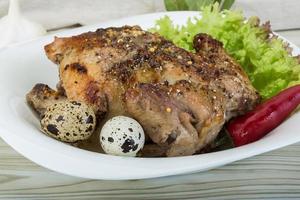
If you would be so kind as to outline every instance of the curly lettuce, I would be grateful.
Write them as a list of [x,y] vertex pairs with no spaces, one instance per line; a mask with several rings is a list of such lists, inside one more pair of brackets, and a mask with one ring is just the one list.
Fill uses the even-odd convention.
[[166,16],[156,21],[156,26],[150,30],[157,33],[172,41],[177,45],[189,51],[195,51],[192,44],[194,35],[201,33],[205,33],[209,34],[223,43],[224,47],[229,54],[236,59],[248,75],[253,85],[264,99],[268,99],[287,87],[300,83],[300,67],[299,60],[291,55],[290,49],[286,43],[271,32],[269,23],[261,25],[257,17],[252,17],[246,20],[241,11],[234,11],[226,10],[220,11],[218,3],[213,5],[202,8],[201,18],[197,18],[189,19],[184,26],[175,26],[170,18]]

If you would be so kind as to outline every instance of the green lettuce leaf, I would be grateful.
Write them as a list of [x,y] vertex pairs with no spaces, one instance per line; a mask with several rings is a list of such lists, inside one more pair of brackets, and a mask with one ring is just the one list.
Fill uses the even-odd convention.
[[204,7],[216,3],[214,2],[218,2],[221,5],[219,6],[221,10],[224,9],[230,9],[230,8],[233,4],[235,0],[164,0],[165,6],[167,11],[186,10],[191,10],[198,11],[202,9]]
[[175,26],[169,17],[165,16],[157,21],[155,27],[150,30],[157,33],[172,41],[177,45],[189,51],[194,51],[192,43],[194,36],[199,33],[207,33],[222,42],[227,52],[238,61],[248,75],[253,85],[259,92],[261,96],[265,99],[272,97],[280,91],[292,85],[300,83],[300,67],[299,60],[291,55],[287,44],[271,32],[270,27],[268,23],[260,25],[258,17],[252,17],[246,20],[241,11],[232,11],[226,10],[220,11],[218,3],[211,6],[203,7],[200,18],[189,19],[184,26]]

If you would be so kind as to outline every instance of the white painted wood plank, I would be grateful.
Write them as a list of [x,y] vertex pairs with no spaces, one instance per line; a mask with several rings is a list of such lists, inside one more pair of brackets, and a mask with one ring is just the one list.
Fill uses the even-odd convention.
[[[22,0],[21,5],[22,13],[27,17],[42,24],[47,29],[76,23],[89,24],[94,24],[103,21],[152,12],[165,11],[163,0],[102,0],[88,0],[90,1],[82,0],[64,1],[62,6],[61,0],[41,1],[43,0]],[[243,10],[246,16],[259,16],[263,22],[269,20],[272,22],[274,29],[296,28],[300,28],[300,24],[299,20],[300,14],[299,10],[300,6],[299,0],[236,0],[234,7]],[[7,14],[8,0],[0,0],[0,16]]]
[[29,161],[21,156],[1,141],[0,142],[0,198],[13,198],[46,199],[81,199],[85,198],[90,199],[101,197],[105,199],[125,198],[126,199],[149,199],[153,198],[160,199],[180,199],[202,197],[208,199],[226,199],[255,198],[259,199],[264,198],[277,198],[300,197],[300,144],[296,144],[285,148],[247,159],[216,169],[206,172],[185,175],[154,179],[135,181],[97,181],[77,178],[59,174],[40,167]]
[[243,10],[246,17],[253,16],[258,16],[261,20],[263,22],[267,21],[271,21],[272,26],[276,29],[299,28],[300,28],[300,23],[299,19],[300,15],[299,9],[300,9],[300,0],[236,0],[233,7]]
[[296,30],[292,31],[280,31],[277,33],[284,37],[288,39],[288,40],[292,42],[299,47],[300,47],[300,30]]

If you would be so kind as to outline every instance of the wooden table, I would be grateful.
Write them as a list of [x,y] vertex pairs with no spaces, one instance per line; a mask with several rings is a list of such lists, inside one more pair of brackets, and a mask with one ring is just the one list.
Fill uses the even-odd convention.
[[[300,199],[300,143],[254,157],[236,162],[229,165],[205,172],[178,176],[145,180],[129,181],[102,181],[82,179],[64,175],[48,170],[33,163],[25,158],[15,151],[0,139],[0,199],[100,199],[182,199],[198,199],[201,197],[205,199],[284,199],[293,198]],[[283,31],[279,33],[300,47],[300,30],[294,30],[292,31]]]

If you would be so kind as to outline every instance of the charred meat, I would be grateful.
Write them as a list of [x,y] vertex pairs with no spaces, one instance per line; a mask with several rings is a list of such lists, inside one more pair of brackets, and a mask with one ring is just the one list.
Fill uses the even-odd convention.
[[[44,47],[48,58],[59,66],[60,83],[66,97],[71,100],[84,102],[92,106],[96,114],[108,118],[119,115],[125,115],[135,118],[143,127],[148,138],[149,147],[145,146],[145,154],[150,153],[166,156],[172,156],[191,155],[199,151],[214,140],[226,121],[233,117],[244,113],[252,109],[259,101],[259,95],[252,86],[248,78],[239,65],[225,51],[220,42],[205,34],[198,34],[194,40],[195,53],[189,52],[176,46],[171,42],[158,35],[143,30],[137,26],[126,26],[118,28],[108,28],[86,33],[74,37],[57,38],[51,43]],[[33,102],[31,97],[28,102]]]

